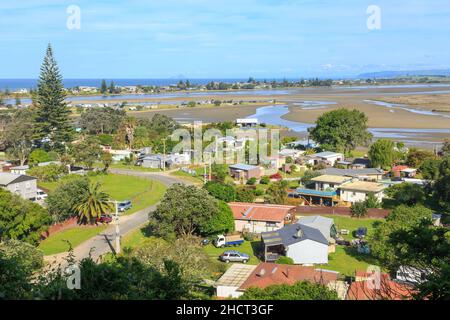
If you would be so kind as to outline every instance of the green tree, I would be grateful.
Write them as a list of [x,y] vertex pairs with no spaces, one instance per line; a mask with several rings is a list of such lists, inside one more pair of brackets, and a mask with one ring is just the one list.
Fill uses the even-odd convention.
[[322,175],[320,172],[312,170],[306,170],[302,178],[301,179],[302,184],[307,187],[308,186],[312,183],[312,179],[321,175]]
[[400,205],[394,209],[385,221],[376,226],[373,232],[369,237],[369,241],[371,246],[372,255],[382,261],[384,265],[389,266],[396,263],[396,249],[389,241],[391,235],[395,232],[402,230],[410,230],[424,221],[431,221],[432,215],[432,211],[429,209],[422,206],[414,206],[412,207],[404,205]]
[[232,202],[236,200],[236,189],[234,185],[230,184],[226,184],[219,182],[214,181],[210,181],[205,184],[203,188],[208,191],[210,195],[211,195],[217,199],[227,202]]
[[153,234],[168,240],[174,239],[178,237],[201,234],[202,226],[210,222],[212,218],[218,214],[218,204],[216,199],[209,195],[207,191],[203,189],[199,189],[194,186],[187,186],[180,184],[175,184],[169,188],[155,211],[149,214],[149,226]]
[[436,180],[439,178],[440,174],[440,168],[442,161],[438,159],[433,159],[429,158],[424,160],[419,169],[424,179],[432,180]]
[[214,163],[211,167],[212,174],[213,174],[216,181],[221,182],[223,183],[228,175],[228,169],[226,165],[223,165]]
[[41,67],[41,71],[37,87],[37,93],[35,98],[35,102],[37,106],[36,127],[36,138],[40,142],[45,138],[50,139],[50,147],[53,149],[61,149],[63,144],[71,141],[72,129],[69,120],[70,111],[65,101],[66,95],[62,82],[62,77],[53,54],[51,45],[49,43],[44,61]]
[[348,153],[353,150],[359,145],[366,145],[370,140],[372,136],[367,130],[367,123],[368,119],[365,114],[357,110],[340,109],[324,113],[317,119],[315,127],[308,129],[310,136],[315,142],[320,143],[321,147],[325,149],[329,149],[335,151]]
[[266,192],[265,199],[268,203],[273,204],[285,204],[287,200],[288,192],[287,193],[288,188],[288,184],[287,181],[283,181],[276,182],[270,185]]
[[327,287],[321,284],[304,281],[302,282],[298,282],[293,285],[288,285],[284,284],[280,285],[273,285],[263,289],[255,287],[249,288],[245,292],[240,298],[242,300],[337,300],[339,299],[336,291],[328,289]]
[[393,141],[386,139],[380,139],[370,146],[369,153],[368,153],[371,163],[373,167],[378,167],[386,169],[392,166],[395,160],[396,156],[395,145]]
[[111,94],[115,94],[116,92],[116,87],[114,81],[111,81],[110,84],[109,89],[109,93]]
[[353,203],[351,207],[351,215],[354,217],[361,218],[366,216],[368,212],[368,209],[365,201],[360,201]]
[[209,235],[226,234],[230,232],[234,231],[234,217],[232,212],[228,204],[222,201],[218,201],[218,213],[212,216],[210,220],[205,222],[200,226],[200,230],[202,234]]
[[409,152],[406,160],[406,164],[411,167],[415,168],[419,168],[423,163],[426,159],[434,159],[435,155],[431,152],[426,150],[419,150],[411,148]]
[[105,107],[101,108],[89,108],[81,115],[79,123],[80,127],[87,131],[90,134],[112,134],[117,132],[121,124],[126,117],[126,113],[124,110],[120,110],[114,109],[110,107]]
[[257,181],[256,177],[251,177],[253,178],[248,179],[246,184],[249,185],[255,185]]
[[263,176],[260,180],[260,184],[268,185],[270,183],[270,179],[269,176]]
[[419,185],[410,183],[400,183],[402,184],[397,184],[390,187],[386,190],[386,194],[390,197],[396,200],[399,204],[413,205],[425,202],[426,195],[423,187]]
[[254,189],[244,187],[240,187],[236,189],[236,201],[241,202],[246,202],[250,203],[254,201],[256,196],[255,191]]
[[23,109],[15,112],[10,122],[7,122],[2,136],[9,158],[18,159],[21,165],[24,165],[27,161],[33,147],[34,114],[30,109]]
[[101,161],[103,165],[103,172],[107,173],[109,168],[113,161],[113,159],[111,153],[107,152],[102,152],[101,157]]
[[39,181],[46,182],[54,182],[60,179],[60,178],[66,171],[65,167],[54,163],[44,166],[37,166],[33,167],[27,171],[27,174],[31,176],[36,177]]
[[381,203],[375,195],[376,194],[372,193],[373,192],[369,193],[365,201],[364,200],[365,205],[368,209],[371,208],[381,208],[382,204]]
[[38,148],[38,149],[33,150],[30,155],[28,161],[30,165],[36,165],[40,163],[47,162],[52,160],[49,154],[45,150],[41,149]]
[[0,188],[0,241],[15,239],[27,242],[35,245],[40,239],[41,234],[47,230],[47,226],[52,222],[50,216],[46,210],[39,205],[28,200],[24,200],[20,196]]
[[90,137],[90,138],[75,144],[72,144],[70,148],[70,153],[76,163],[82,164],[89,169],[91,169],[96,161],[100,160],[103,151],[95,138]]
[[95,222],[97,218],[104,214],[109,213],[113,210],[109,195],[105,192],[100,190],[101,186],[98,182],[94,184],[90,184],[88,189],[74,206],[74,210],[78,213],[80,223],[87,223],[91,224]]
[[53,221],[57,223],[62,222],[70,218],[77,216],[78,212],[74,208],[83,201],[87,197],[86,193],[89,188],[89,180],[85,177],[77,177],[73,179],[63,180],[54,191],[49,194],[45,201],[49,212],[51,214]]
[[105,80],[104,78],[101,83],[100,91],[102,94],[106,94],[108,92],[108,88]]

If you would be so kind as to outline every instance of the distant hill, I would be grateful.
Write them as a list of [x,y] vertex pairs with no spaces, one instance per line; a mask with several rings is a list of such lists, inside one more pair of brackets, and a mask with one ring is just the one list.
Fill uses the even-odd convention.
[[357,76],[362,79],[369,78],[392,78],[408,76],[450,76],[450,69],[445,69],[441,70],[418,70],[396,71],[382,71],[380,72],[364,73]]

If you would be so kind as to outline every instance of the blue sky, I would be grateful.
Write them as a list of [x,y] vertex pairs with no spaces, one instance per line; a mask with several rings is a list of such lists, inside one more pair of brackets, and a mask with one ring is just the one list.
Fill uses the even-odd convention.
[[[370,71],[450,68],[450,1],[446,0],[214,0],[70,0],[22,0],[20,1],[0,1],[0,78],[32,78],[37,77],[47,43],[52,44],[64,78],[168,78],[182,75],[189,78],[229,78],[253,76],[259,78],[293,78],[317,76],[323,77],[352,75]],[[381,8],[381,30],[369,30],[365,24],[369,16],[366,12],[368,6],[373,4]],[[69,5],[77,5],[81,10],[81,30],[69,30],[66,26],[68,15],[66,11]]]

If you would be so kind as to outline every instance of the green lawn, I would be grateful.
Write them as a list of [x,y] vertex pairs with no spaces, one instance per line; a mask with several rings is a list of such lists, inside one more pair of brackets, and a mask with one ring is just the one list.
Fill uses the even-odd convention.
[[[93,182],[98,182],[102,184],[102,189],[110,195],[112,199],[120,201],[127,200],[131,200],[133,207],[124,213],[127,215],[143,209],[156,203],[161,199],[165,192],[166,188],[163,184],[158,181],[131,176],[110,174],[106,175],[101,175],[90,177],[88,178]],[[55,190],[59,182],[54,182],[50,183],[39,183],[40,186],[50,191]]]
[[[114,169],[118,169],[131,170],[145,172],[161,172],[163,171],[159,169],[140,167],[142,166],[137,166],[132,164],[128,165],[121,163],[115,163],[111,164],[110,168]],[[102,167],[101,164],[100,167]]]
[[65,230],[57,233],[51,236],[40,243],[38,247],[40,249],[44,252],[45,255],[50,255],[68,251],[70,247],[66,241],[70,242],[72,248],[74,248],[85,241],[99,233],[107,228],[106,224],[101,226],[87,227],[77,227]]
[[133,249],[138,247],[142,245],[148,237],[145,234],[145,230],[144,232],[145,227],[144,227],[132,231],[126,234],[122,237],[121,243],[123,248],[129,248]]
[[385,219],[381,219],[363,218],[359,219],[350,217],[331,215],[323,215],[325,216],[334,219],[335,226],[338,230],[342,229],[346,229],[350,231],[350,235],[345,235],[342,237],[346,240],[356,239],[355,238],[352,233],[360,227],[366,227],[368,231],[368,236],[372,233],[374,228]]
[[221,248],[217,248],[212,244],[205,246],[205,252],[209,255],[211,259],[215,261],[219,261],[219,256],[224,252],[228,250],[236,250],[240,252],[248,254],[250,257],[249,264],[255,265],[259,264],[260,260],[256,257],[256,253],[261,245],[261,241],[245,241],[242,245],[235,247]]

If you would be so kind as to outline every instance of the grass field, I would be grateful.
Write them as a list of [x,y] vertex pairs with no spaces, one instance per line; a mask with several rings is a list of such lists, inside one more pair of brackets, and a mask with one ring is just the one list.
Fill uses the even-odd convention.
[[[157,181],[131,176],[109,174],[107,175],[101,175],[90,177],[89,178],[91,182],[99,182],[102,186],[102,190],[109,194],[111,198],[120,201],[127,200],[131,200],[133,207],[124,213],[128,215],[152,205],[156,203],[161,199],[165,192],[166,188],[163,184]],[[50,183],[39,183],[40,186],[50,191],[54,191],[60,182],[54,182]]]
[[230,250],[236,250],[240,252],[248,254],[250,257],[249,264],[257,265],[261,261],[257,258],[256,254],[260,246],[260,241],[246,241],[241,245],[236,247],[222,248],[216,248],[213,244],[209,244],[205,246],[205,252],[209,255],[211,259],[215,261],[219,261],[219,256],[224,252]]
[[334,219],[335,226],[338,230],[342,229],[346,229],[350,231],[350,235],[345,235],[342,237],[346,240],[356,239],[352,233],[360,227],[366,227],[368,231],[368,236],[372,233],[374,228],[379,224],[382,223],[383,219],[379,219],[363,218],[359,219],[350,217],[331,215],[324,215],[327,217]]
[[106,229],[107,227],[105,224],[100,226],[88,227],[77,227],[65,230],[57,233],[51,236],[43,241],[39,244],[38,248],[43,251],[45,255],[51,255],[59,253],[68,251],[70,247],[67,241],[71,244],[72,248],[74,248],[85,241]]
[[132,249],[136,248],[140,246],[144,243],[147,238],[145,234],[144,227],[137,229],[130,232],[124,235],[121,242],[123,248],[128,248]]

